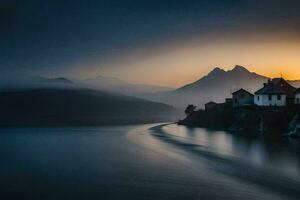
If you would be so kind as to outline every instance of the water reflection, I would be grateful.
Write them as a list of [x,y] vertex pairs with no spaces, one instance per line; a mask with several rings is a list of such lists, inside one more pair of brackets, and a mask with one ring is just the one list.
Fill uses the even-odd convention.
[[[299,144],[297,140],[285,141],[279,144],[258,140],[239,137],[223,132],[218,132],[202,129],[171,125],[150,124],[150,125],[104,127],[32,128],[0,129],[0,179],[0,199],[127,199],[235,199],[286,199],[287,196],[296,199],[300,198],[300,176],[290,176],[274,171],[261,169],[267,166],[276,167],[280,170],[295,175],[299,174],[298,167]],[[249,163],[258,167],[248,166]],[[246,160],[246,164],[240,160]]]
[[296,139],[283,139],[280,141],[272,141],[260,138],[254,138],[244,137],[222,131],[216,131],[200,128],[193,128],[182,126],[178,126],[173,124],[173,125],[164,126],[163,131],[174,139],[180,141],[187,143],[195,144],[199,145],[199,148],[221,155],[241,160],[255,166],[279,170],[280,172],[300,176],[300,142]]

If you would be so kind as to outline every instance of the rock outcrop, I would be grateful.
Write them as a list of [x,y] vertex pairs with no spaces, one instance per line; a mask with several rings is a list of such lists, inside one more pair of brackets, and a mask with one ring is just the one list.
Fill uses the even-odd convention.
[[206,110],[199,110],[192,113],[183,120],[179,121],[178,124],[190,126],[196,126],[229,131],[234,132],[244,133],[254,135],[260,135],[276,137],[281,137],[285,135],[291,136],[295,136],[300,135],[300,122],[299,117],[300,111],[299,107],[263,107],[251,106],[247,107],[233,108],[229,105],[214,109]]

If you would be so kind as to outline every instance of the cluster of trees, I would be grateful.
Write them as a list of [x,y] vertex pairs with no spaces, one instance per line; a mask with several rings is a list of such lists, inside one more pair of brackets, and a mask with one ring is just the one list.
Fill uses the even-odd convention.
[[196,108],[197,107],[192,104],[189,104],[185,110],[186,111],[184,111],[187,116],[191,114],[191,113],[195,111]]

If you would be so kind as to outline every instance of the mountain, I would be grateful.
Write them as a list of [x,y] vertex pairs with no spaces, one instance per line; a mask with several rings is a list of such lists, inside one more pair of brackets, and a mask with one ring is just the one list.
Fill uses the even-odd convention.
[[[186,85],[175,90],[168,92],[163,92],[154,94],[144,97],[158,102],[162,102],[178,107],[183,108],[189,104],[193,104],[199,106],[197,107],[203,108],[204,104],[209,101],[224,102],[225,98],[230,97],[231,93],[241,88],[245,89],[252,93],[253,93],[262,87],[263,83],[270,79],[269,77],[263,76],[253,72],[251,72],[244,67],[237,64],[233,69],[226,71],[218,67],[215,68],[205,76],[194,82]],[[300,87],[300,80],[295,80],[291,81],[287,81],[295,87]]]
[[97,76],[96,78],[92,78],[83,80],[80,82],[86,87],[90,88],[103,90],[127,95],[136,96],[140,96],[146,94],[173,90],[175,88],[167,87],[150,85],[142,84],[134,84],[121,80],[117,78],[102,76]]
[[182,87],[176,90],[176,92],[181,92],[185,93],[192,92],[199,92],[208,94],[212,92],[219,94],[224,94],[225,96],[228,92],[231,93],[236,90],[241,88],[245,88],[251,92],[253,92],[265,82],[269,78],[264,76],[257,74],[253,72],[249,72],[246,68],[242,67],[243,66],[236,65],[232,70],[226,71],[217,67],[211,71],[208,75],[191,84]]
[[230,97],[232,92],[236,91],[238,89],[243,88],[251,92],[254,92],[262,86],[269,78],[249,71],[244,67],[237,65],[231,70],[226,71],[220,68],[216,67],[209,73],[205,76],[198,80],[192,83],[177,89],[170,92],[158,93],[152,96],[147,96],[147,98],[155,101],[162,102],[179,107],[184,107],[188,104],[194,104],[202,108],[204,104],[209,101],[224,102],[225,97]]
[[300,80],[288,80],[289,83],[293,86],[297,88],[300,88]]
[[68,125],[72,126],[85,125],[122,124],[170,121],[175,120],[178,113],[174,108],[165,104],[153,102],[128,96],[114,94],[101,91],[77,89],[40,89],[36,90],[32,90],[9,92],[0,92],[0,126],[26,126],[32,125],[51,126]]
[[37,89],[61,89],[65,88],[72,89],[78,89],[82,88],[98,90],[127,95],[138,97],[148,94],[165,91],[170,91],[175,88],[150,85],[140,84],[134,84],[126,82],[117,78],[102,76],[98,76],[95,78],[86,79],[82,80],[78,79],[69,79],[64,77],[50,78],[43,77],[39,76],[29,76],[24,75],[16,76],[15,79],[7,78],[8,76],[0,76],[0,91],[15,91]]
[[77,82],[63,77],[52,78],[48,78],[40,76],[35,76],[27,75],[21,74],[23,75],[18,75],[13,78],[10,77],[12,76],[6,76],[4,75],[0,76],[0,91],[17,91],[26,90],[39,89],[44,88],[42,89],[49,88],[78,88],[81,86]]
[[74,84],[74,82],[66,78],[62,77],[59,77],[55,78],[50,78],[43,81],[51,84],[57,84],[70,85]]

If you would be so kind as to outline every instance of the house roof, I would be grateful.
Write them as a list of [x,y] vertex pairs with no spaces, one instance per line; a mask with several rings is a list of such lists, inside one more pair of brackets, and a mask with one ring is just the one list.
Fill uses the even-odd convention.
[[296,88],[295,88],[289,84],[282,78],[275,78],[270,81],[267,82],[269,83],[265,83],[263,88],[262,88],[255,92],[255,94],[286,94],[288,98],[289,97],[293,97],[293,95],[296,90]]
[[274,78],[270,81],[275,84],[281,83],[279,82],[285,79],[281,78]]
[[259,90],[254,93],[256,94],[286,94],[286,91],[282,88],[276,85],[271,84],[267,84],[269,85],[266,85],[262,88]]
[[248,94],[253,96],[253,94],[242,88],[232,93],[232,95],[234,95],[240,93],[248,93]]
[[218,103],[211,101],[205,104],[206,105],[214,105]]

